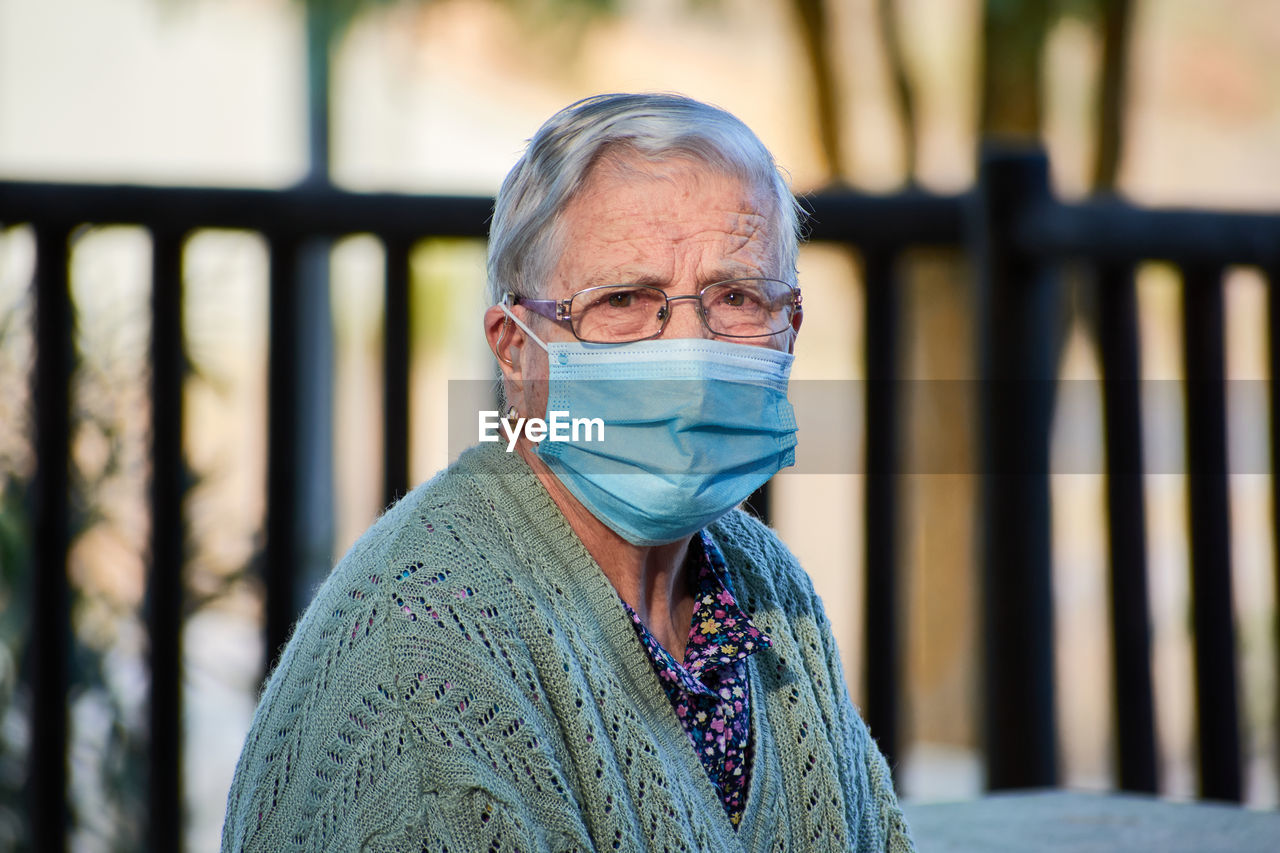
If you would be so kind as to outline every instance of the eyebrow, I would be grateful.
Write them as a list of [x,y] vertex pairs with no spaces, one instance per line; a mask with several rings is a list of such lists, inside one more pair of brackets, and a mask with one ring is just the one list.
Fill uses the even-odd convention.
[[662,277],[654,275],[630,275],[608,272],[589,277],[583,284],[584,288],[604,285],[629,284],[645,285],[662,288],[668,284],[667,280]]

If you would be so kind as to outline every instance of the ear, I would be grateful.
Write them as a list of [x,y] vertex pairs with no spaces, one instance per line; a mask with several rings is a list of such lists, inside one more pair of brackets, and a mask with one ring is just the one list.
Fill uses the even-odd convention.
[[526,343],[525,333],[502,311],[501,307],[495,305],[487,309],[484,316],[484,325],[487,342],[499,363],[499,367],[506,380],[518,380],[520,376],[520,355]]

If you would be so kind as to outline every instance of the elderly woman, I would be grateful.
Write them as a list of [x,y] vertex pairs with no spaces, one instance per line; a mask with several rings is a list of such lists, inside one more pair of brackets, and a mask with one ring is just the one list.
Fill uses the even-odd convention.
[[[802,313],[796,280],[796,203],[763,145],[738,119],[710,106],[675,96],[612,95],[588,99],[559,112],[540,129],[499,191],[492,227],[485,332],[500,367],[507,406],[502,440],[482,443],[388,511],[339,563],[300,622],[262,698],[231,787],[223,850],[910,850],[912,845],[884,761],[850,702],[832,633],[810,581],[771,531],[735,506],[792,459],[796,430],[785,389]],[[544,428],[562,415],[592,426],[579,433]]]

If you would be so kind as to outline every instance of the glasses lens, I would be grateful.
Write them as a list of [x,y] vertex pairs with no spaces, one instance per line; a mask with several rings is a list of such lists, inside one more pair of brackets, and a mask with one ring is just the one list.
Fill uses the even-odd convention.
[[661,289],[641,285],[612,285],[590,288],[573,295],[570,306],[575,335],[584,342],[619,343],[642,340],[653,336],[661,332],[666,305],[666,295]]
[[794,299],[792,287],[784,282],[767,279],[742,279],[717,283],[702,291],[702,303],[708,327],[716,334],[732,337],[760,337],[778,333],[787,329],[790,323]]

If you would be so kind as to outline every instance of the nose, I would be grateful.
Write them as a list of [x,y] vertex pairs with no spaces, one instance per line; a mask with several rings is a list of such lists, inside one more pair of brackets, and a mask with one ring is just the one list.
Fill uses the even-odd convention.
[[[675,339],[686,338],[713,337],[703,320],[699,295],[689,295],[669,297],[666,309],[669,315],[661,337]],[[675,310],[683,300],[690,310],[682,311]]]

